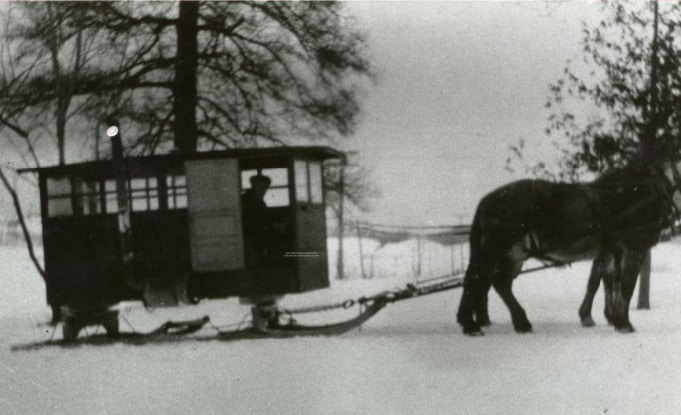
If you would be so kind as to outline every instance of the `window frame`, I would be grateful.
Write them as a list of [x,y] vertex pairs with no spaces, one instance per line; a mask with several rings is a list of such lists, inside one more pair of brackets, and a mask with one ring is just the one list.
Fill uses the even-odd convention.
[[[320,160],[298,159],[294,159],[294,165],[295,195],[296,203],[304,205],[325,205],[324,175],[323,164]],[[313,194],[311,168],[312,164],[318,166],[317,170],[319,173],[319,192]],[[300,183],[301,178],[297,166],[304,162],[304,178],[305,184]],[[305,190],[304,201],[299,192],[299,190],[303,189]]]
[[184,173],[179,174],[173,173],[164,173],[165,185],[165,210],[170,210],[187,209],[188,205],[188,194],[186,176]]
[[[260,174],[267,175],[267,170],[282,170],[285,174],[281,176],[286,182],[283,184],[278,184],[272,177],[272,182],[265,197],[265,200],[268,208],[284,208],[292,206],[291,189],[291,183],[290,170],[288,166],[276,166],[272,167],[243,168],[239,170],[241,191],[242,193],[251,188],[249,180],[251,176]],[[268,195],[273,194],[273,191],[279,191],[281,190],[285,190],[286,198],[286,203],[284,204],[267,203]],[[246,175],[244,174],[247,172],[251,172]]]

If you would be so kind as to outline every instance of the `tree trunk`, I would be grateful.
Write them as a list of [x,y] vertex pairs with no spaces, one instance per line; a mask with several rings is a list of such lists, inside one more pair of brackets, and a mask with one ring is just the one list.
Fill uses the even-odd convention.
[[6,190],[9,194],[13,202],[13,204],[27,247],[29,255],[37,271],[44,280],[46,277],[45,272],[36,256],[30,233],[28,229],[18,196],[15,190],[10,183],[7,177],[0,167],[0,178]]
[[[656,145],[657,138],[656,135],[659,126],[658,113],[658,50],[659,46],[658,41],[658,27],[659,13],[657,0],[653,4],[654,19],[653,24],[653,31],[654,29],[652,44],[650,80],[651,84],[649,100],[649,113],[643,115],[646,115],[648,128],[643,137],[643,143],[642,151],[645,162],[657,161],[660,156],[657,152]],[[642,265],[640,273],[638,305],[637,309],[650,309],[650,303],[651,252],[649,250]]]
[[196,106],[197,102],[197,83],[198,45],[197,41],[199,8],[200,2],[196,1],[179,1],[179,15],[176,27],[177,35],[177,51],[175,67],[174,100],[174,144],[176,149],[183,152],[191,152],[196,150],[197,140]]
[[658,36],[658,29],[659,13],[657,0],[653,1],[653,11],[654,15],[653,26],[653,37],[651,47],[650,82],[649,101],[647,112],[644,107],[644,118],[646,122],[646,129],[642,137],[642,153],[644,162],[649,163],[658,161],[660,155],[656,147],[657,141],[657,132],[659,127],[658,110],[658,51],[659,47]]
[[344,246],[344,206],[345,188],[344,190],[345,182],[344,176],[345,166],[345,161],[343,161],[340,167],[339,196],[338,226],[338,247],[337,270],[336,278],[342,281],[345,277],[344,272],[344,254],[343,250]]
[[[0,180],[9,194],[12,200],[16,215],[20,225],[28,251],[30,258],[33,263],[36,270],[45,281],[46,279],[46,274],[35,252],[31,235],[28,229],[20,202],[16,190],[10,183],[7,177],[0,166]],[[52,317],[51,324],[57,324],[61,319],[61,311],[59,306],[54,304],[50,304],[52,311]]]

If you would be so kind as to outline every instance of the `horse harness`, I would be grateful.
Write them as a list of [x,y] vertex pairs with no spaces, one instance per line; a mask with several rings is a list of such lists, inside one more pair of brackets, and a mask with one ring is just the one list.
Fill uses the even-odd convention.
[[[625,185],[621,184],[593,183],[575,185],[583,194],[592,213],[597,220],[599,226],[592,232],[579,236],[568,244],[568,249],[582,243],[590,238],[596,237],[601,239],[608,236],[612,236],[658,228],[662,225],[659,220],[654,222],[622,230],[615,230],[617,222],[642,206],[656,202],[661,199],[663,203],[670,203],[674,206],[672,196],[664,188],[660,190],[656,179],[650,179],[642,182],[632,183]],[[635,188],[643,184],[647,185],[650,191],[649,195],[618,212],[614,218],[607,218],[607,212],[600,206],[601,202],[591,189],[596,188],[621,188],[625,186]],[[526,255],[545,263],[541,266],[527,271],[531,271],[554,267],[569,265],[570,261],[561,260],[551,256],[551,252],[544,249],[535,231],[530,228],[523,237],[523,249]],[[535,190],[535,183],[533,183],[533,194]]]

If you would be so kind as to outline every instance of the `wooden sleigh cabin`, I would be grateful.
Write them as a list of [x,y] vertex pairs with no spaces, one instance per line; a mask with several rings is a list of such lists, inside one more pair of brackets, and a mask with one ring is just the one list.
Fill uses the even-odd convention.
[[[343,159],[343,154],[328,147],[280,147],[162,155],[90,162],[24,170],[38,174],[42,217],[47,299],[53,310],[74,310],[84,316],[95,315],[122,301],[141,300],[152,306],[175,305],[184,300],[194,302],[201,299],[236,297],[255,299],[305,292],[329,286],[327,262],[323,161],[334,158]],[[242,216],[241,195],[250,185],[249,179],[255,175],[266,175],[272,180],[265,198],[268,218],[278,231],[269,242],[279,247],[266,261],[249,261],[246,253]],[[119,208],[121,192],[117,192],[117,170],[125,173],[123,199],[130,213],[126,219]],[[127,226],[127,236],[122,234],[121,225]],[[117,331],[117,326],[106,329]]]

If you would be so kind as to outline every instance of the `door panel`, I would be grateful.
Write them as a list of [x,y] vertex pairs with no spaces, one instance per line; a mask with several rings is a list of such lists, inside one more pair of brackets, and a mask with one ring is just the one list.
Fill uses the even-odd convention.
[[296,213],[297,219],[297,238],[298,254],[297,258],[299,274],[299,283],[301,291],[305,291],[328,287],[329,283],[328,279],[327,258],[326,235],[324,209],[322,205],[310,205],[306,206],[299,206]]
[[187,179],[191,253],[193,270],[199,272],[209,272],[244,269],[244,261],[238,160],[229,159],[227,160],[195,160],[186,162],[186,175]]

